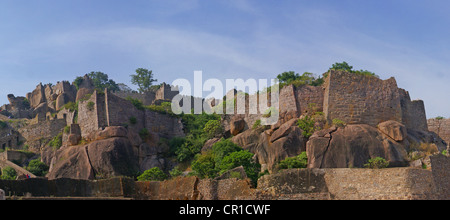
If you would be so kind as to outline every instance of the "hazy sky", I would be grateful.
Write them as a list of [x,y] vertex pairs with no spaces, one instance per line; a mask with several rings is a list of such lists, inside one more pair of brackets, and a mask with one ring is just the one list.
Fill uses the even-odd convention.
[[272,78],[285,71],[324,73],[333,63],[346,61],[358,69],[366,69],[376,73],[384,80],[394,75],[399,86],[409,91],[412,99],[424,99],[428,117],[444,116],[450,118],[450,53],[450,1],[386,0],[306,0],[108,0],[0,0],[0,103],[7,103],[7,94],[12,93],[20,97],[32,91],[38,83],[54,83],[63,80],[73,81],[76,77],[92,71],[102,71],[116,81],[131,85],[129,76],[139,67],[153,70],[158,81],[170,83],[178,78],[192,79],[194,70],[202,70],[205,78],[217,78],[221,80],[228,78]]

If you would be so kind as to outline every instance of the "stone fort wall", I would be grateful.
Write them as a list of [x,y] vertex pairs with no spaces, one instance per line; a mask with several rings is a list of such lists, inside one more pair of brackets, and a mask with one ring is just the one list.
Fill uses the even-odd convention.
[[450,119],[429,119],[428,122],[428,126],[430,131],[435,132],[439,136],[446,141],[447,144],[450,144]]
[[402,115],[400,101],[400,96],[396,82],[394,78],[386,80],[382,80],[375,77],[370,77],[359,75],[338,71],[330,71],[325,83],[325,93],[324,112],[327,119],[330,123],[334,119],[339,119],[349,124],[367,124],[375,126],[384,121],[392,120],[402,122]]
[[121,197],[138,199],[161,200],[273,200],[281,199],[286,200],[304,199],[309,200],[395,200],[450,200],[450,158],[440,155],[431,157],[432,170],[413,168],[365,169],[296,169],[286,170],[277,174],[263,176],[258,182],[258,188],[253,188],[247,180],[231,179],[218,180],[208,179],[199,179],[195,177],[182,177],[162,182],[137,182],[127,178],[117,178],[97,181],[62,179],[51,180],[41,179],[33,179],[14,181],[0,180],[0,188],[6,191],[6,195],[13,195],[22,196],[29,193],[33,196],[56,197]]
[[330,122],[334,119],[339,119],[349,124],[367,124],[372,126],[376,126],[380,123],[385,121],[392,120],[403,123],[408,128],[417,130],[428,131],[428,127],[426,121],[425,107],[423,101],[411,101],[409,94],[404,89],[399,89],[395,79],[382,80],[375,77],[365,76],[339,71],[330,71],[325,83],[324,103],[323,107],[326,118]]
[[[121,98],[106,90],[104,93],[94,92],[89,99],[79,102],[78,123],[80,125],[82,137],[88,140],[92,140],[96,137],[91,136],[97,131],[110,126],[127,126],[129,130],[138,133],[144,128],[150,131],[156,132],[164,136],[169,138],[173,137],[184,136],[183,130],[183,126],[180,119],[175,117],[154,112],[147,110],[141,110],[136,108],[131,102]],[[132,123],[132,118],[136,118],[135,123]]]
[[[396,80],[392,78],[386,80],[382,80],[376,77],[365,76],[339,71],[330,71],[328,76],[325,80],[325,84],[321,87],[315,87],[306,85],[297,87],[291,85],[283,87],[280,91],[279,96],[279,105],[280,120],[276,125],[280,125],[309,111],[313,110],[319,112],[324,112],[325,116],[330,124],[335,119],[341,120],[348,124],[367,124],[376,127],[379,123],[391,120],[397,121],[403,123],[407,128],[422,131],[428,131],[424,102],[420,100],[412,101],[408,92],[403,89],[398,88]],[[225,129],[229,129],[229,123],[233,117],[243,118],[246,122],[247,128],[251,128],[256,121],[261,118],[264,113],[258,106],[249,105],[249,102],[255,95],[257,100],[266,93],[252,95],[247,99],[246,108],[255,111],[256,107],[258,114],[249,114],[247,110],[245,115],[236,114],[225,117]],[[272,98],[269,94],[269,100]]]

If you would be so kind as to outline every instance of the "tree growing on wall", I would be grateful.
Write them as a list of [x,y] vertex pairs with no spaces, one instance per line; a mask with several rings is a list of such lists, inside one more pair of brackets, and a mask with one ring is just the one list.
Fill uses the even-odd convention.
[[158,81],[152,77],[154,77],[152,71],[147,69],[142,68],[138,68],[136,71],[136,74],[134,74],[130,75],[132,79],[131,80],[132,84],[137,85],[138,87],[138,91],[142,93],[144,93],[150,91],[153,83]]

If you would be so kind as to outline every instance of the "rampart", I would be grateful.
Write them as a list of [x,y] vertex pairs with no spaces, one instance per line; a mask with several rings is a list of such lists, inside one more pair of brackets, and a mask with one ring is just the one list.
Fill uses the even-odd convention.
[[[379,123],[391,120],[403,123],[407,128],[422,131],[428,131],[424,102],[420,100],[412,101],[408,92],[403,89],[398,88],[396,80],[392,78],[386,80],[382,80],[376,77],[366,76],[340,71],[333,70],[328,73],[323,86],[316,87],[305,85],[297,87],[293,85],[284,86],[280,91],[279,96],[279,107],[280,119],[277,124],[280,125],[309,111],[324,112],[326,118],[330,124],[335,119],[341,120],[348,124],[367,124],[376,127]],[[247,128],[251,128],[256,121],[261,118],[264,113],[258,107],[249,104],[249,100],[255,99],[259,101],[260,95],[267,95],[264,93],[252,95],[246,100],[246,108],[259,114],[250,114],[247,109],[245,115],[236,114],[225,117],[225,129],[227,130],[231,119],[237,117],[245,120]],[[272,98],[269,94],[269,100]]]
[[230,179],[219,180],[207,179],[199,179],[195,177],[182,177],[162,182],[136,182],[127,178],[118,178],[94,181],[65,179],[48,180],[44,179],[32,179],[17,181],[0,180],[0,188],[6,191],[6,195],[12,195],[21,196],[29,194],[39,197],[119,197],[150,200],[275,200],[295,200],[299,199],[307,200],[450,200],[450,158],[439,155],[431,157],[432,170],[413,168],[365,169],[296,169],[286,170],[277,174],[263,176],[259,179],[257,188],[252,188],[248,180]]
[[430,131],[435,132],[439,136],[446,141],[447,144],[450,144],[450,119],[429,119],[428,122],[428,126]]
[[90,135],[95,134],[99,130],[111,126],[126,126],[137,134],[144,128],[150,131],[159,133],[170,138],[184,135],[181,120],[178,118],[147,110],[142,110],[138,109],[129,101],[121,98],[106,90],[103,94],[96,91],[86,100],[81,100],[78,106],[79,110],[78,115],[78,122],[80,126],[82,137],[88,140],[94,139]]
[[325,81],[325,86],[324,103],[323,107],[326,118],[330,122],[334,119],[338,119],[350,124],[367,124],[372,126],[376,126],[382,122],[392,120],[403,123],[408,128],[417,130],[428,131],[428,127],[426,121],[425,107],[423,101],[411,101],[409,94],[404,89],[399,89],[395,79],[382,80],[376,77],[359,75],[345,72],[331,70]]
[[46,121],[36,124],[20,128],[18,131],[21,135],[27,142],[30,146],[28,147],[32,148],[39,149],[41,144],[53,138],[63,131],[63,130],[66,125],[66,120],[62,119],[56,119],[54,120]]

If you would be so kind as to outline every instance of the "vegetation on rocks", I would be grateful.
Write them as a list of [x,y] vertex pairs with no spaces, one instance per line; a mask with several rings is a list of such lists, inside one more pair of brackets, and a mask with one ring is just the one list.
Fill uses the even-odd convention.
[[389,166],[389,162],[385,160],[386,159],[380,157],[376,157],[369,160],[367,164],[364,165],[364,167],[371,169],[383,169],[388,167]]
[[167,177],[165,173],[159,168],[158,167],[154,167],[154,168],[147,170],[141,175],[137,177],[138,181],[164,181]]
[[253,159],[253,154],[249,152],[244,150],[239,146],[235,144],[228,139],[223,139],[212,146],[212,150],[203,154],[197,155],[195,159],[192,163],[192,170],[196,173],[194,174],[202,178],[214,178],[223,173],[231,169],[241,166],[243,166],[246,173],[249,178],[255,183],[256,183],[260,169],[260,164],[256,163]]
[[288,169],[303,168],[307,168],[308,162],[308,160],[306,152],[302,152],[301,154],[295,157],[287,158],[279,163],[278,165],[278,169],[282,170],[283,169]]
[[1,174],[0,179],[7,180],[15,180],[17,177],[17,172],[11,167],[6,167],[1,170]]

